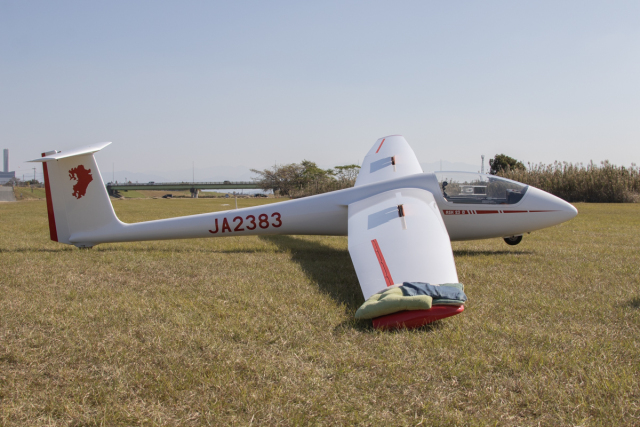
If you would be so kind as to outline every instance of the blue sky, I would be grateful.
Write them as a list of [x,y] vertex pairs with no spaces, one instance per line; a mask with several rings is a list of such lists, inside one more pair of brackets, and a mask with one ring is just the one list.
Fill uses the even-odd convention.
[[505,153],[526,162],[609,160],[623,166],[640,160],[640,3],[608,1],[467,2],[415,1],[312,2],[0,1],[0,148],[10,148],[12,170],[27,172],[33,165],[24,163],[44,150],[63,149],[101,141],[114,143],[96,156],[105,176],[115,162],[116,171],[187,171],[205,168],[260,168],[308,159],[327,167],[360,161],[377,138],[390,134],[404,134],[422,163],[445,161],[479,164],[481,154]]

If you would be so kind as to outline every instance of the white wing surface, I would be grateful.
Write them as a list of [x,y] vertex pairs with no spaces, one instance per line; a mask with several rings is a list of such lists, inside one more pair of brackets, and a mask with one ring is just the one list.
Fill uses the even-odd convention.
[[[433,196],[430,192],[418,189],[399,189],[382,193],[353,203],[348,206],[348,247],[365,299],[388,286],[406,281],[428,282],[432,284],[457,283],[458,279],[449,237]],[[405,216],[399,215],[402,210]]]
[[399,135],[393,135],[378,139],[364,159],[363,163],[356,181],[355,186],[359,186],[415,174],[424,173],[413,151],[405,139]]

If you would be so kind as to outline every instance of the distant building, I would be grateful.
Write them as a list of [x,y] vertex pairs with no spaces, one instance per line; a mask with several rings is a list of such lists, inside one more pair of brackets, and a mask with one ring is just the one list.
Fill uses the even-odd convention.
[[8,182],[14,178],[15,178],[15,172],[13,171],[11,172],[0,172],[0,185],[2,185]]
[[14,178],[15,178],[15,171],[13,171],[9,172],[9,151],[8,149],[4,149],[4,153],[3,172],[0,172],[0,185],[2,185],[8,182]]

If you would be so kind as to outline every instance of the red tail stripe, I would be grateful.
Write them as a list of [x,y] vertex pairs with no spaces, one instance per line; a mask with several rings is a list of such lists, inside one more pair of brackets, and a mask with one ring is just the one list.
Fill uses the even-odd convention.
[[[47,206],[48,218],[50,233],[50,239],[53,241],[58,241],[56,225],[53,206],[52,203],[51,193],[48,175],[47,163],[43,161],[43,167],[45,186],[46,200]],[[42,153],[42,157],[46,157],[44,153]]]
[[382,146],[386,138],[382,140],[376,152],[376,154],[378,153]]
[[378,243],[376,239],[371,241],[382,271],[387,286],[392,286],[394,283],[387,265]]

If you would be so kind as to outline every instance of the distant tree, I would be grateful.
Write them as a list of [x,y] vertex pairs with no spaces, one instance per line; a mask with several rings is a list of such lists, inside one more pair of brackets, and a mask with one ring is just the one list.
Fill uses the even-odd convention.
[[333,175],[336,173],[331,169],[324,170],[318,167],[316,163],[304,159],[300,164],[295,163],[284,165],[277,165],[269,169],[261,170],[252,169],[251,171],[259,176],[253,180],[258,183],[263,190],[270,190],[283,196],[292,196],[295,191],[299,192],[308,187],[315,187],[317,192],[322,186],[324,188],[328,182],[333,181]]
[[333,169],[322,169],[314,162],[304,159],[300,164],[295,163],[284,165],[277,165],[269,169],[261,170],[252,169],[251,171],[258,176],[252,179],[264,190],[270,190],[282,196],[297,197],[302,197],[350,187],[354,185],[360,167],[356,165],[337,166]]
[[340,182],[344,184],[349,187],[354,185],[358,175],[360,168],[360,166],[353,164],[349,165],[339,166],[334,167],[335,175],[336,179]]
[[500,172],[505,172],[519,170],[525,170],[526,168],[523,163],[515,159],[504,154],[497,154],[494,158],[489,160],[490,170],[489,174],[496,175]]

